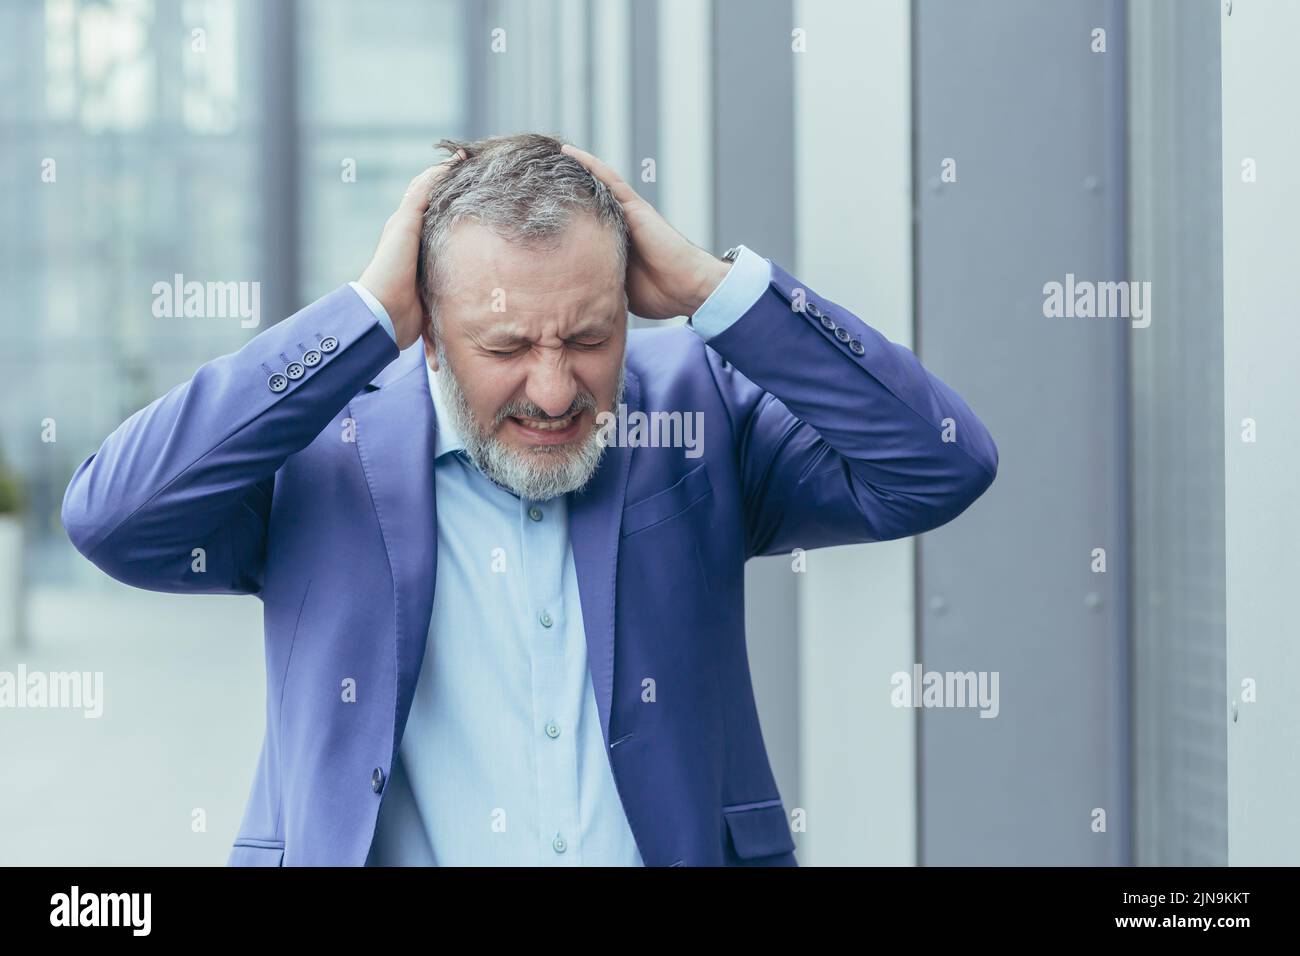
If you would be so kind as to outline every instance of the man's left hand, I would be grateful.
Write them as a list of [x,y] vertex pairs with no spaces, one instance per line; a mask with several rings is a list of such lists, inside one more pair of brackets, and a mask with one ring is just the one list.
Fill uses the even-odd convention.
[[630,245],[626,278],[629,312],[647,319],[662,319],[692,315],[725,277],[730,264],[695,246],[668,223],[648,202],[643,199],[608,165],[593,155],[569,144],[563,144],[562,151],[580,163],[607,186],[622,206],[630,228]]

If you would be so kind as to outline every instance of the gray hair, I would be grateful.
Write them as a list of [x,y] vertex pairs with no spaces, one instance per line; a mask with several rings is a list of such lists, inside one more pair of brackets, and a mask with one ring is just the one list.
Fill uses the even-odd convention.
[[[450,168],[434,186],[422,227],[416,280],[422,302],[437,328],[436,303],[438,289],[445,287],[444,259],[452,228],[461,220],[475,221],[506,240],[540,248],[554,248],[576,214],[589,214],[612,231],[620,274],[627,268],[629,227],[621,205],[606,186],[575,159],[560,152],[565,140],[549,135],[526,133],[465,142],[444,138],[436,145],[451,155]],[[461,149],[467,154],[465,159],[455,158]]]

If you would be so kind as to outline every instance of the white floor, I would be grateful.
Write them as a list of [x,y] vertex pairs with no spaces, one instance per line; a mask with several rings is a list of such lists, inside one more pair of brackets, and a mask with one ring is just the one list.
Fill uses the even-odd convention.
[[[264,676],[260,601],[249,597],[178,596],[142,592],[108,582],[92,591],[71,588],[36,590],[29,604],[29,646],[21,651],[0,647],[0,671],[74,671],[103,672],[103,715],[92,720],[73,710],[0,708],[0,865],[223,865],[240,822],[264,728]],[[206,811],[206,832],[193,831],[194,809]]]

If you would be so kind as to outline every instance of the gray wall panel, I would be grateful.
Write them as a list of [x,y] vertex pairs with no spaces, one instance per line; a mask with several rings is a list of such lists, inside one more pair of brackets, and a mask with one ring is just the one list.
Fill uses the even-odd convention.
[[[1296,390],[1296,359],[1300,352],[1300,330],[1297,326],[1296,268],[1300,258],[1300,184],[1293,167],[1300,150],[1300,126],[1295,121],[1295,102],[1300,76],[1294,41],[1300,32],[1300,4],[1285,0],[1233,0],[1230,15],[1221,16],[1223,151],[1225,541],[1228,697],[1237,717],[1227,717],[1229,861],[1233,866],[1294,866],[1300,854],[1300,699],[1295,692],[1295,677],[1300,671],[1300,649],[1296,621],[1296,583],[1300,576],[1300,511],[1295,502],[1296,474],[1300,467],[1300,418]],[[1254,441],[1243,440],[1245,419],[1254,421]],[[1254,181],[1242,177],[1246,159],[1255,164]],[[1256,692],[1243,698],[1243,680],[1254,682]]]
[[[1120,280],[1123,267],[1123,16],[1118,2],[917,1],[914,20],[915,148],[918,350],[928,367],[964,395],[992,431],[1000,450],[1000,476],[985,497],[956,522],[922,537],[919,550],[920,661],[927,670],[999,672],[1000,714],[983,720],[975,709],[921,710],[920,857],[924,864],[1118,864],[1129,860],[1125,542],[1126,323],[1123,319],[1044,318],[1044,284],[1074,276],[1093,281]],[[940,163],[951,156],[957,163],[957,182],[940,183]],[[1107,30],[1107,53],[1091,52],[1091,30]],[[1090,572],[1090,554],[1106,548],[1108,572]],[[1093,811],[1106,813],[1106,832],[1093,832]]]
[[1133,593],[1135,716],[1135,862],[1141,865],[1225,865],[1227,860],[1224,525],[1222,183],[1219,2],[1213,0],[1147,0],[1129,7],[1130,264],[1134,274],[1152,281],[1160,304],[1159,321],[1133,335]]

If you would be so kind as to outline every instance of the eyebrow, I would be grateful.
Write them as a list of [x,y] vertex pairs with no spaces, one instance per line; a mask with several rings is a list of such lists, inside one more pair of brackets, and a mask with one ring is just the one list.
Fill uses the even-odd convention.
[[[613,333],[615,316],[612,314],[605,318],[586,320],[574,329],[565,337],[565,341],[572,341],[579,338],[609,335]],[[508,329],[489,330],[480,337],[480,344],[500,348],[516,345],[531,341],[524,336]]]

